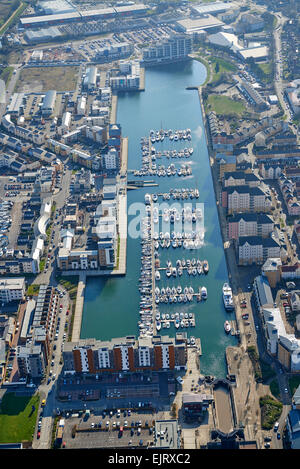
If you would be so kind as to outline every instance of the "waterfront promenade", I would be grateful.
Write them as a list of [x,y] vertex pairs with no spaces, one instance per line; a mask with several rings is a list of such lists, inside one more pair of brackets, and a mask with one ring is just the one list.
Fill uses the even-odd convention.
[[122,139],[121,148],[121,161],[120,176],[123,177],[127,177],[128,159],[128,139],[127,137],[123,137]]
[[140,84],[139,91],[145,91],[145,68],[141,67],[140,70]]
[[114,124],[116,123],[117,111],[117,106],[118,98],[117,94],[113,94],[112,97],[111,107],[110,120],[110,124]]
[[86,281],[86,272],[81,271],[79,274],[79,279],[77,288],[77,292],[75,310],[73,323],[72,336],[72,342],[77,342],[80,338],[80,334],[82,317],[82,313],[84,301],[84,296]]

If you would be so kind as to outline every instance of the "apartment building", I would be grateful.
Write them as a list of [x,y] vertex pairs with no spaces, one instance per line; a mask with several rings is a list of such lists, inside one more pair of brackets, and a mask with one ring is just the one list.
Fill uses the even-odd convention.
[[4,278],[0,280],[0,303],[8,303],[14,301],[18,301],[23,299],[25,295],[25,278]]
[[46,365],[42,351],[41,345],[29,344],[25,346],[21,346],[23,345],[17,347],[17,361],[18,369],[20,377],[33,378],[38,378],[42,379],[45,375]]
[[105,48],[97,49],[95,56],[95,61],[100,62],[98,63],[104,62],[121,59],[127,57],[129,57],[134,51],[134,47],[132,44],[125,42],[121,43],[113,44],[112,45],[104,47]]
[[280,257],[281,253],[280,245],[271,237],[267,238],[263,238],[258,236],[243,236],[239,237],[237,246],[238,264],[242,266],[256,264],[262,264],[270,257]]
[[46,370],[50,357],[50,343],[54,336],[58,301],[58,298],[53,287],[46,285],[41,285],[36,300],[30,300],[27,305],[23,318],[19,341],[16,354],[19,373],[21,377],[39,378],[41,379],[45,376]]
[[276,162],[272,162],[268,163],[266,162],[264,163],[260,163],[258,167],[259,167],[259,172],[260,176],[264,179],[277,179],[281,176],[282,172],[282,168],[283,169],[281,164]]
[[113,172],[111,173],[117,172],[120,166],[120,160],[118,152],[116,148],[111,148],[108,152],[102,155],[102,158],[103,168],[110,173]]
[[[103,188],[105,197],[101,202],[97,204],[94,220],[95,225],[92,229],[93,238],[97,243],[97,249],[90,250],[78,249],[73,249],[72,245],[73,241],[74,231],[68,228],[72,228],[70,216],[66,220],[66,230],[61,231],[61,237],[62,245],[59,250],[57,260],[58,268],[63,271],[72,270],[86,270],[102,268],[103,269],[111,269],[116,266],[117,258],[118,227],[117,218],[117,190],[115,185],[107,184]],[[73,215],[74,220],[73,229],[76,225],[76,215]],[[74,204],[77,210],[76,204]]]
[[251,187],[244,185],[239,186],[223,187],[221,195],[221,204],[223,208],[227,209],[227,213],[231,214],[239,212],[268,212],[271,208],[271,199],[258,187]]
[[120,61],[119,68],[120,68],[120,72],[110,78],[110,86],[112,90],[135,90],[139,89],[140,85],[140,63],[138,60],[126,61],[122,60],[124,61]]
[[143,49],[143,56],[142,60],[144,65],[157,64],[167,62],[174,62],[187,59],[189,54],[192,52],[192,37],[188,35],[179,34],[171,36],[168,39],[164,39],[152,44],[148,47]]
[[133,336],[129,336],[121,338],[113,339],[109,342],[99,341],[92,339],[81,340],[77,343],[66,343],[63,351],[64,363],[64,373],[89,373],[93,374],[97,373],[106,372],[116,373],[121,372],[142,372],[146,370],[155,371],[185,369],[187,358],[186,344],[173,338],[157,336],[151,337],[145,337],[137,339]]
[[227,223],[227,230],[228,238],[237,240],[239,237],[250,236],[255,236],[268,237],[274,228],[274,222],[272,218],[268,215],[264,213],[238,213],[228,218]]
[[253,173],[247,173],[243,171],[234,171],[232,172],[225,172],[223,175],[223,186],[226,187],[230,187],[237,186],[246,185],[250,187],[258,187],[260,183],[260,179]]

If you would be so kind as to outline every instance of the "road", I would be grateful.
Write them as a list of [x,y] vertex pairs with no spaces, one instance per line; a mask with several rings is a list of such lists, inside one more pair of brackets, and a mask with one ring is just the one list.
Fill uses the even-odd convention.
[[[62,348],[65,340],[64,335],[65,332],[66,312],[69,307],[69,298],[67,293],[63,298],[59,298],[59,303],[63,305],[63,309],[58,314],[60,318],[60,324],[58,336],[58,339],[54,341],[54,345],[56,345],[56,350],[52,350],[54,365],[49,367],[47,376],[44,382],[39,386],[38,391],[39,391],[41,400],[46,399],[46,403],[43,412],[42,424],[40,434],[40,439],[37,439],[37,428],[33,440],[33,449],[49,449],[51,444],[53,417],[53,411],[56,407],[54,402],[55,390],[57,384],[56,380],[60,373],[63,365],[60,362],[62,354]],[[52,376],[56,375],[56,379],[52,379],[48,384],[48,380],[50,367],[52,371]]]
[[276,13],[277,22],[278,22],[276,27],[273,32],[274,40],[274,50],[275,72],[275,77],[274,84],[276,93],[283,110],[286,115],[287,115],[288,121],[292,119],[291,113],[289,108],[286,103],[283,96],[284,88],[282,65],[282,61],[281,52],[282,48],[281,41],[281,35],[282,29],[284,25],[288,18],[283,17],[280,13]]

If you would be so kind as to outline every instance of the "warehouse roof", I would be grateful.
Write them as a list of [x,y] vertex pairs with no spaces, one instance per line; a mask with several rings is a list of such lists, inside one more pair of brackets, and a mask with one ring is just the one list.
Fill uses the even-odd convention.
[[200,18],[194,19],[190,18],[177,21],[177,25],[187,33],[197,32],[198,31],[220,26],[221,27],[224,23],[211,15],[207,15],[207,16]]
[[265,46],[259,46],[261,47],[256,47],[244,49],[238,51],[240,55],[241,55],[243,59],[254,58],[262,58],[267,56],[268,54],[268,48]]
[[203,4],[192,6],[192,8],[196,13],[203,14],[207,13],[216,14],[220,13],[227,10],[233,9],[237,9],[238,7],[237,3],[231,2],[226,3],[224,2],[213,2],[215,3]]
[[45,15],[41,16],[25,17],[20,19],[20,21],[22,25],[33,24],[45,23],[57,21],[61,21],[69,19],[80,19],[81,15],[77,12],[68,12],[70,13],[66,13],[51,15]]

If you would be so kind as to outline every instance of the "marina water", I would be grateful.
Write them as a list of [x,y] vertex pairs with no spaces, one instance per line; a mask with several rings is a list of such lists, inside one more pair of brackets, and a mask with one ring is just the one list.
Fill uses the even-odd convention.
[[[192,163],[192,175],[185,177],[172,176],[168,177],[149,176],[135,179],[140,180],[155,180],[160,186],[128,191],[127,196],[129,210],[134,202],[144,202],[145,193],[166,193],[172,188],[199,188],[200,197],[186,202],[204,204],[204,219],[205,235],[203,248],[195,250],[177,248],[159,249],[161,266],[166,268],[166,261],[171,260],[174,267],[177,259],[207,259],[210,267],[208,275],[188,275],[185,271],[182,276],[168,279],[161,270],[161,280],[155,284],[160,288],[179,285],[183,287],[192,285],[196,293],[200,286],[206,286],[208,294],[208,299],[199,303],[195,300],[191,303],[159,304],[158,308],[161,313],[190,312],[195,313],[196,327],[183,329],[191,336],[200,337],[202,346],[202,356],[200,360],[201,373],[222,377],[226,376],[225,355],[225,347],[236,342],[234,337],[225,334],[223,324],[226,319],[235,319],[225,312],[222,300],[222,285],[229,280],[218,219],[216,203],[205,137],[203,119],[197,90],[187,90],[186,87],[202,85],[206,77],[206,68],[198,61],[191,61],[184,64],[172,64],[146,70],[145,85],[145,92],[123,93],[118,99],[117,122],[121,124],[123,135],[129,137],[128,170],[140,169],[142,161],[140,139],[149,135],[150,130],[171,129],[191,129],[192,141],[171,142],[168,138],[161,142],[153,144],[156,150],[181,149],[192,146],[194,151],[190,159],[173,159],[161,158],[155,162],[167,166],[172,162],[177,168],[182,163]],[[138,282],[141,264],[141,240],[128,237],[127,246],[127,273],[125,277],[103,278],[88,278],[86,288],[81,333],[81,338],[92,337],[103,340],[130,335],[138,335],[139,307],[140,296],[138,289]],[[175,336],[177,330],[172,323],[170,329],[162,329],[159,333],[163,335]],[[136,214],[128,215],[128,226]],[[132,181],[135,177],[129,173],[127,178]]]

